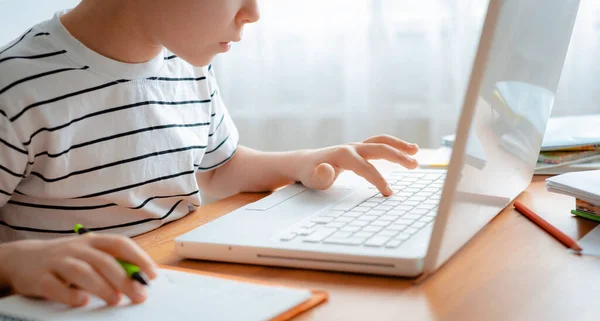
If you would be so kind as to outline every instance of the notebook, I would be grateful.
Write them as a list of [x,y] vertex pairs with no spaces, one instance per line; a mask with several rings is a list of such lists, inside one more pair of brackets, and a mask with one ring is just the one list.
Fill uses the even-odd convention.
[[587,171],[567,173],[546,179],[546,186],[549,191],[562,194],[569,195],[593,204],[600,204],[600,170],[595,170],[593,171]]
[[581,163],[574,163],[555,165],[549,166],[546,164],[542,164],[538,163],[534,173],[536,175],[556,175],[573,172],[584,171],[596,170],[600,169],[600,160],[592,160],[587,162]]
[[600,115],[583,115],[579,116],[553,117],[548,124],[545,133],[542,144],[541,151],[562,150],[591,150],[600,148]]
[[59,303],[33,299],[15,295],[0,299],[0,321],[3,314],[11,321],[29,320],[50,321],[60,320],[65,321],[109,320],[114,321],[139,320],[149,321],[182,320],[224,321],[235,320],[287,320],[325,301],[327,297],[326,292],[261,284],[251,281],[171,267],[164,267],[159,270],[159,277],[150,283],[148,299],[142,304],[132,305],[125,297],[117,307],[107,307],[101,299],[93,298],[86,307],[72,308]]
[[589,171],[573,173],[563,174],[546,180],[547,189],[552,192],[559,193],[576,197],[576,208],[571,211],[572,214],[591,220],[600,221],[600,169],[593,171]]

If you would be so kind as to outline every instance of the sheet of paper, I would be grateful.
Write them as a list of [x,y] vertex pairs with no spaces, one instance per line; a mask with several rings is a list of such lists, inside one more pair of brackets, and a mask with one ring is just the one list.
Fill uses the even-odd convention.
[[578,244],[582,247],[583,251],[581,252],[583,255],[600,256],[600,225],[599,225],[586,234],[583,238],[579,240]]
[[547,179],[547,186],[551,189],[564,192],[566,194],[574,196],[595,204],[600,202],[600,170],[593,171],[576,172],[564,174]]
[[158,278],[150,283],[148,300],[142,304],[132,305],[125,299],[117,307],[107,307],[101,300],[94,298],[86,307],[73,309],[61,304],[17,296],[13,296],[0,300],[0,314],[7,314],[42,321],[71,321],[102,320],[120,321],[133,320],[199,320],[208,321],[251,320],[269,320],[308,300],[311,296],[310,291],[260,285],[170,270],[161,269]]

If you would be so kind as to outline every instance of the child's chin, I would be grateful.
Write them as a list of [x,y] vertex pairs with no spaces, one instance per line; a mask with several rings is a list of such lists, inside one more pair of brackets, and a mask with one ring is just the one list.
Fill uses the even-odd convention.
[[213,55],[209,57],[208,56],[196,57],[189,57],[191,58],[186,57],[184,60],[188,61],[187,62],[195,67],[205,67],[209,65],[213,60],[216,55]]

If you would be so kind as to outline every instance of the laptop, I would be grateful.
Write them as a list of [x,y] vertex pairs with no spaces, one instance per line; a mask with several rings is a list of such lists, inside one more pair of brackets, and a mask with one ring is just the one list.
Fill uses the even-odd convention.
[[350,172],[344,172],[330,189],[323,191],[310,190],[298,184],[287,186],[256,202],[249,204],[180,236],[175,239],[177,252],[184,258],[240,263],[409,277],[426,276],[438,269],[530,184],[547,122],[552,108],[579,4],[579,0],[491,0],[488,5],[461,112],[457,125],[456,139],[447,171],[418,169],[410,171],[387,162],[375,162],[376,167],[382,172],[396,193],[390,197],[384,197],[363,179]]

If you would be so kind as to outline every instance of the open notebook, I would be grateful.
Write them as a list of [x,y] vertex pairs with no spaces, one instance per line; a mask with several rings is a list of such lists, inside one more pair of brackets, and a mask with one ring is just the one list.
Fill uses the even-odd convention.
[[0,321],[5,315],[7,320],[71,321],[102,320],[120,321],[131,320],[199,320],[208,321],[251,320],[287,320],[302,312],[311,308],[326,300],[327,295],[323,292],[259,284],[251,281],[232,279],[175,268],[159,270],[159,277],[150,283],[148,299],[143,304],[133,305],[125,298],[117,307],[107,307],[100,299],[93,299],[87,306],[75,309],[59,303],[31,299],[15,295],[0,300]]

